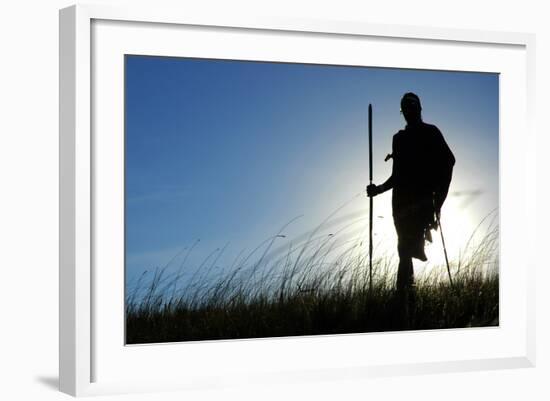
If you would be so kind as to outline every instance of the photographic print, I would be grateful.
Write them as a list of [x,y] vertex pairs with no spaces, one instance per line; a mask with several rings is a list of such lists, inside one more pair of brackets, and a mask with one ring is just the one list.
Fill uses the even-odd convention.
[[499,75],[494,73],[427,70],[336,65],[125,55],[125,326],[126,344],[135,344],[276,337],[499,326]]

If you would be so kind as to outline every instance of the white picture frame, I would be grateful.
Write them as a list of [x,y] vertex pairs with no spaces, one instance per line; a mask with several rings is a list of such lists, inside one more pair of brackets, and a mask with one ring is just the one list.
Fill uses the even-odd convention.
[[[125,52],[117,31],[134,29],[137,37],[139,29],[154,29],[142,38],[147,52],[171,53],[170,46],[156,51],[160,38],[180,28],[194,27],[230,38],[230,33],[299,36],[362,40],[384,40],[387,46],[402,41],[433,46],[444,52],[446,46],[454,46],[453,51],[476,51],[482,53],[490,48],[502,53],[502,59],[496,57],[483,69],[504,74],[509,90],[503,93],[518,93],[513,101],[501,94],[501,110],[518,112],[501,118],[501,181],[501,203],[516,205],[517,215],[502,213],[501,219],[506,219],[504,227],[515,227],[516,231],[503,231],[503,244],[509,244],[534,228],[536,216],[534,198],[526,191],[517,191],[517,185],[535,188],[535,135],[533,127],[534,95],[534,35],[522,33],[492,32],[405,26],[375,25],[357,21],[296,20],[284,18],[254,18],[217,15],[189,15],[183,10],[165,10],[153,8],[114,8],[106,6],[79,5],[60,10],[60,343],[59,371],[61,391],[75,396],[164,390],[208,388],[256,382],[281,383],[299,381],[475,370],[535,366],[535,260],[527,249],[533,245],[524,240],[522,271],[518,278],[502,275],[501,302],[504,323],[496,329],[444,332],[335,336],[315,338],[208,342],[186,347],[185,352],[190,356],[185,377],[147,374],[148,379],[132,380],[132,370],[128,368],[128,376],[118,375],[122,363],[130,365],[142,360],[145,365],[166,361],[184,348],[176,344],[130,347],[114,342],[121,355],[109,359],[112,352],[108,330],[118,333],[120,313],[106,319],[96,304],[98,291],[111,298],[118,287],[103,288],[104,277],[93,270],[100,255],[94,254],[94,239],[102,238],[101,223],[97,220],[94,176],[99,168],[97,153],[106,149],[94,142],[93,127],[98,125],[93,96],[99,96],[92,81],[97,69],[105,68],[94,57],[108,60],[110,52]],[[381,341],[376,347],[401,341],[419,345],[446,341],[461,337],[466,342],[479,342],[480,347],[461,357],[446,355],[421,360],[414,353],[400,358],[380,355],[368,360],[359,352],[344,359],[335,352],[341,346],[364,347],[369,342]],[[203,370],[192,360],[199,354],[235,358],[242,354],[244,362],[224,365],[213,371]],[[285,367],[283,360],[279,363],[275,356],[286,350],[290,354],[311,356],[311,363],[301,363],[297,360]],[[439,65],[420,60],[407,67],[445,69],[449,60]],[[273,367],[254,359],[254,354],[271,355]],[[328,350],[324,363],[317,361],[314,356],[321,349]],[[501,255],[513,262],[517,256],[512,250],[507,249]],[[508,133],[518,128],[525,132],[519,140]],[[379,62],[383,66],[400,66],[401,60]],[[513,170],[506,167],[512,160],[520,167]],[[117,71],[115,86],[120,86],[121,71]],[[494,348],[483,351],[482,344],[495,344]],[[513,148],[517,151],[514,161],[507,151]],[[113,370],[105,374],[100,371],[109,364]],[[94,25],[103,31],[97,31],[98,39],[94,42]],[[114,95],[114,110],[121,106]],[[467,68],[467,61],[454,69]],[[252,369],[246,363],[258,363]],[[100,53],[104,46],[108,55]]]

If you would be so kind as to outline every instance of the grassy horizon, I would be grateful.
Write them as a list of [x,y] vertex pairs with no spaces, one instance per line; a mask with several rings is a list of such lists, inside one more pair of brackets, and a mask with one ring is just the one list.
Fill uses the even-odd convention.
[[179,269],[170,273],[167,266],[156,269],[149,280],[145,272],[126,297],[126,343],[133,344],[330,334],[474,327],[499,326],[498,228],[494,214],[480,240],[476,239],[483,221],[472,234],[459,258],[451,263],[454,287],[451,289],[445,265],[415,276],[414,303],[410,311],[409,324],[403,325],[394,287],[397,262],[396,257],[384,255],[373,260],[373,282],[369,284],[369,269],[368,254],[362,250],[362,236],[338,242],[341,231],[326,235],[319,234],[322,223],[303,242],[290,246],[282,256],[274,257],[269,254],[278,238],[284,238],[284,226],[279,233],[265,240],[247,255],[237,257],[227,272],[213,274],[217,261],[225,248],[217,249],[207,256],[182,286],[182,270],[196,243],[187,249]]

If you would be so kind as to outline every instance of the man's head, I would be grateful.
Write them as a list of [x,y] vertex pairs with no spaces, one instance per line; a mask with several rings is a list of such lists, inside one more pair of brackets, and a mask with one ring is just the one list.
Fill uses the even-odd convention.
[[418,96],[411,92],[409,92],[404,94],[401,100],[401,111],[408,124],[416,122],[421,121],[421,109],[422,111],[420,100]]

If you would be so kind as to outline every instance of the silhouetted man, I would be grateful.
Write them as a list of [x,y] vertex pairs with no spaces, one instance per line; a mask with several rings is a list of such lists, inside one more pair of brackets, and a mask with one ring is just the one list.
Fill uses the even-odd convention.
[[423,261],[427,260],[424,250],[425,239],[431,241],[430,230],[438,228],[433,214],[438,215],[448,192],[455,160],[454,156],[437,127],[423,122],[421,116],[421,104],[418,95],[408,92],[401,98],[401,111],[407,123],[404,129],[393,136],[392,149],[393,166],[391,176],[381,185],[368,185],[367,190],[368,196],[376,196],[392,188],[392,208],[394,223],[397,232],[399,261],[396,286],[398,297],[407,299],[414,282],[412,257]]

